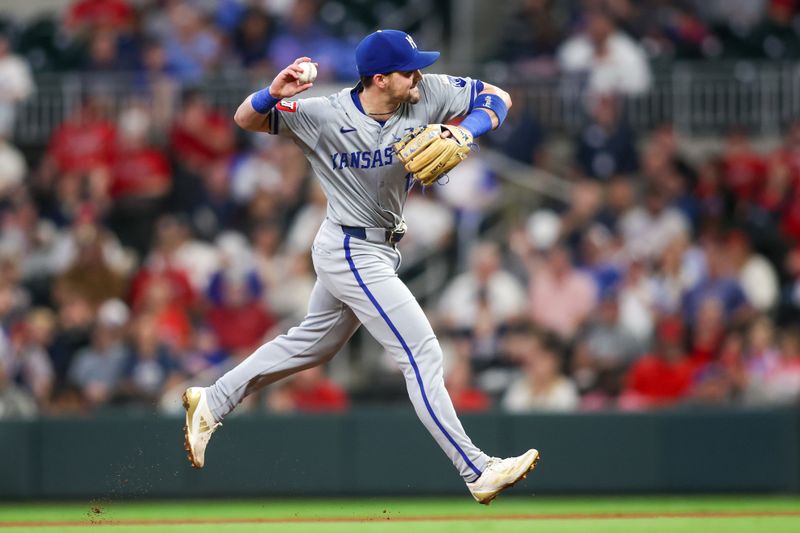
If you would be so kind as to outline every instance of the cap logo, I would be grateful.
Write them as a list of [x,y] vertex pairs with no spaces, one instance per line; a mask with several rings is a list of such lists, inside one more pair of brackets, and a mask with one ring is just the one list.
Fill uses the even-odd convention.
[[410,35],[406,34],[405,37],[405,38],[409,43],[412,47],[412,48],[417,49],[417,46],[413,39]]

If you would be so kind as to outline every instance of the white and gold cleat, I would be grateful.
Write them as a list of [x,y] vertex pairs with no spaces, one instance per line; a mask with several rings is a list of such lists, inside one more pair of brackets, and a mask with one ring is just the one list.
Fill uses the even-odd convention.
[[188,454],[188,458],[193,467],[201,469],[204,465],[204,456],[207,445],[214,431],[223,424],[216,422],[207,404],[205,388],[199,387],[190,387],[184,391],[182,398],[183,406],[186,411],[186,422],[184,427],[185,443],[185,448]]
[[514,485],[519,481],[526,478],[527,474],[535,468],[539,460],[539,452],[535,449],[531,449],[520,456],[503,459],[494,457],[490,459],[481,476],[475,481],[466,485],[477,502],[488,505],[504,490]]

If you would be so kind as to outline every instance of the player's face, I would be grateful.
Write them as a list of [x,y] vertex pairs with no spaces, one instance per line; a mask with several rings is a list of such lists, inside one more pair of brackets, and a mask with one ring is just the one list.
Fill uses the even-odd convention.
[[419,102],[420,98],[420,94],[417,85],[422,78],[422,74],[420,70],[402,71],[394,72],[389,75],[389,93],[392,98],[398,102],[415,104]]

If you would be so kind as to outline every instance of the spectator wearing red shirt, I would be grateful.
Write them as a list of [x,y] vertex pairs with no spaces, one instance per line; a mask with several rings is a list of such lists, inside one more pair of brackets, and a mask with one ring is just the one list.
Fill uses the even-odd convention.
[[474,385],[470,359],[470,346],[465,341],[466,347],[456,354],[445,378],[445,384],[455,409],[459,412],[482,412],[488,410],[491,406],[491,399],[484,391]]
[[783,144],[772,154],[773,158],[784,164],[788,169],[791,183],[796,184],[800,181],[800,120],[791,124],[787,130],[785,135]]
[[749,140],[744,132],[738,129],[730,132],[727,138],[725,152],[722,159],[723,179],[726,185],[740,201],[747,202],[762,189],[767,175],[768,167],[766,159],[754,150]]
[[211,108],[208,102],[199,92],[192,90],[187,90],[183,96],[181,109],[170,131],[170,146],[175,158],[191,172],[199,174],[210,164],[231,154],[233,147],[234,136],[231,126],[232,122],[229,117]]
[[192,327],[185,307],[180,304],[174,293],[174,285],[168,277],[157,274],[151,277],[135,310],[138,317],[146,315],[152,318],[157,337],[168,348],[177,353],[187,349],[191,343]]
[[117,132],[114,124],[105,118],[99,102],[89,96],[83,103],[81,107],[55,129],[50,139],[48,148],[38,176],[38,185],[46,196],[55,196],[53,203],[58,215],[69,219],[83,201],[89,201],[97,211],[103,212],[108,205],[109,168],[116,141]]
[[171,187],[172,177],[169,162],[164,153],[149,143],[150,117],[144,109],[134,107],[123,112],[119,120],[120,133],[116,148],[112,155],[110,193],[113,203],[109,224],[123,243],[134,248],[143,256],[150,247],[155,221],[162,213],[165,199]]
[[633,364],[627,376],[627,387],[620,399],[620,406],[624,408],[641,408],[667,406],[675,404],[688,397],[690,393],[696,366],[686,355],[682,344],[683,326],[679,318],[667,318],[661,320],[657,327],[657,347],[654,352],[643,357]]
[[333,412],[333,413],[346,411],[349,406],[349,401],[346,391],[332,380],[326,376],[321,366],[315,366],[294,375],[286,385],[271,392],[267,399],[268,406],[272,411],[281,412],[301,412],[312,413]]
[[126,0],[77,0],[71,4],[65,15],[64,24],[71,34],[81,34],[93,31],[99,28],[122,29],[129,27],[134,21],[134,11]]
[[241,280],[227,279],[222,283],[222,298],[220,303],[212,306],[205,316],[207,322],[218,338],[221,348],[235,356],[240,355],[245,357],[265,341],[265,336],[277,321],[267,310],[259,298],[248,290],[248,285]]
[[180,249],[185,243],[186,237],[185,224],[179,219],[173,216],[163,216],[156,223],[155,246],[141,268],[132,279],[129,298],[131,306],[134,310],[138,310],[147,287],[154,278],[164,278],[168,280],[171,286],[172,297],[179,306],[191,310],[196,304],[196,296],[187,267],[183,267],[176,257]]

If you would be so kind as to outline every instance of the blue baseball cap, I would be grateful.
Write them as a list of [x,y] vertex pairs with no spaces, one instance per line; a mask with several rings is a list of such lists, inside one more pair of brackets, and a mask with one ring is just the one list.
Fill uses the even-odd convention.
[[369,76],[377,74],[384,74],[397,71],[411,71],[428,67],[438,59],[440,54],[438,51],[420,51],[410,35],[398,30],[379,30],[363,38],[356,48],[355,54],[358,71],[360,76]]

